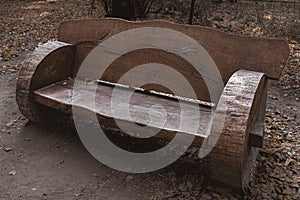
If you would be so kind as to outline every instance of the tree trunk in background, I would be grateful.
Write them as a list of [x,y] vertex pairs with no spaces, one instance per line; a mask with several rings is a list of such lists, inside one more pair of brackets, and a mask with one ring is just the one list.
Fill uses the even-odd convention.
[[135,11],[134,0],[112,0],[112,17],[116,17],[121,18],[128,20],[135,20],[136,16],[135,15]]
[[193,24],[194,12],[195,4],[195,0],[191,0],[190,10],[189,23],[191,26]]

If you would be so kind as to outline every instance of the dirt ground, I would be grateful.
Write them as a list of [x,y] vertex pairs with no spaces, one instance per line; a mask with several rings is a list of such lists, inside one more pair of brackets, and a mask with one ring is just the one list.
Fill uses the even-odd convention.
[[[87,1],[67,1],[63,2],[55,1],[51,3],[41,4],[28,1],[5,1],[1,6],[0,15],[1,31],[0,50],[1,54],[0,61],[0,126],[1,130],[0,137],[0,199],[6,200],[15,199],[120,199],[128,200],[137,199],[280,199],[300,199],[300,89],[299,85],[300,45],[296,40],[290,40],[291,56],[280,82],[272,81],[269,91],[265,124],[265,146],[261,151],[257,160],[257,171],[248,191],[245,197],[229,193],[225,188],[218,188],[208,184],[203,175],[202,161],[191,158],[197,150],[191,148],[185,156],[166,168],[155,172],[144,174],[130,174],[117,171],[109,168],[100,163],[91,156],[80,142],[76,132],[55,127],[47,127],[30,123],[19,113],[15,98],[15,86],[18,70],[21,62],[27,54],[39,43],[55,38],[55,31],[60,21],[76,18],[83,18],[88,14]],[[220,23],[224,29],[224,20]],[[45,12],[51,13],[48,18],[43,16],[49,15]],[[217,24],[214,20],[212,27]],[[29,7],[33,9],[23,9]],[[73,8],[69,9],[70,4]]]

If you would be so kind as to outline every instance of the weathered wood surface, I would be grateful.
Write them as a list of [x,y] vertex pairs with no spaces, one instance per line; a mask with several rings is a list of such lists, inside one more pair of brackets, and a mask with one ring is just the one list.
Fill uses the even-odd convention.
[[[157,95],[150,95],[146,93],[134,92],[130,98],[130,102],[128,102],[128,97],[132,91],[128,89],[120,88],[115,88],[115,96],[112,98],[114,87],[97,83],[96,81],[90,80],[77,80],[77,84],[83,86],[78,89],[80,90],[73,91],[74,80],[68,80],[34,91],[34,100],[39,103],[55,109],[58,109],[69,114],[72,114],[72,106],[74,106],[85,109],[91,112],[107,118],[112,118],[132,122],[143,125],[147,125],[154,128],[161,129],[171,132],[181,132],[204,138],[209,132],[213,111],[208,106],[204,107],[198,104],[190,102],[179,102],[175,100]],[[199,128],[194,132],[193,127]],[[126,108],[129,108],[129,113],[127,112]],[[196,126],[199,121],[199,127]],[[160,108],[156,106],[160,104]],[[182,124],[180,120],[184,120]]]
[[43,119],[43,116],[49,115],[49,112],[35,103],[32,98],[32,92],[37,89],[41,88],[56,82],[66,79],[72,75],[72,69],[73,57],[75,49],[72,45],[61,42],[49,42],[39,46],[32,54],[28,59],[24,61],[19,73],[16,89],[16,99],[20,110],[22,114],[32,121],[39,121]]
[[[205,52],[199,53],[202,57],[198,55],[196,57],[198,58],[196,64],[200,63],[201,59],[207,66],[202,68],[202,74],[200,75],[196,68],[189,62],[176,54],[161,50],[148,48],[140,50],[133,51],[118,58],[105,70],[101,77],[101,80],[120,83],[126,85],[141,87],[147,90],[153,90],[165,93],[172,93],[166,85],[172,85],[173,91],[178,96],[197,99],[217,103],[224,86],[222,82],[222,76],[213,70],[218,68],[213,64],[211,60],[207,59]],[[102,61],[104,62],[109,62],[108,59],[109,55],[104,55],[94,60],[85,61],[84,66],[80,70],[78,76],[88,77],[97,79],[101,70],[99,67],[90,67],[96,65]],[[210,92],[206,97],[201,91],[205,90],[208,92],[210,88]],[[209,96],[209,94],[216,94],[214,100]],[[190,91],[188,86],[185,83],[187,80],[192,89]],[[176,45],[183,46],[179,41]],[[146,85],[140,86],[140,83],[146,83]],[[145,43],[142,39],[139,43]],[[192,90],[196,95],[194,96],[191,92]],[[169,37],[166,34],[165,37]],[[199,77],[205,77],[203,79]]]
[[254,123],[253,127],[250,131],[250,133],[249,133],[251,137],[249,137],[249,145],[255,147],[259,148],[263,148],[264,134],[264,125],[263,121],[265,120],[256,120],[258,121]]
[[[136,28],[149,27],[159,27],[176,30],[191,37],[205,48],[211,56],[217,65],[223,77],[225,84],[232,74],[239,69],[244,69],[266,73],[267,77],[274,79],[278,79],[280,77],[282,70],[280,64],[285,64],[288,57],[289,51],[288,43],[285,39],[261,38],[242,36],[221,32],[221,31],[209,28],[197,26],[181,25],[164,21],[130,22],[118,19],[91,19],[87,20],[83,20],[71,21],[62,23],[59,29],[59,40],[70,43],[75,44],[87,42],[94,42],[95,45],[108,38],[123,31],[124,31]],[[86,54],[91,50],[91,46],[84,52],[80,52]],[[140,56],[136,59],[144,59],[146,56]],[[79,63],[83,61],[78,60]],[[146,42],[151,43],[151,41]]]
[[[212,132],[208,141],[213,146],[216,136],[220,135],[218,142],[208,156],[208,165],[209,173],[212,179],[240,189],[245,187],[250,179],[256,155],[256,149],[250,145],[250,131],[252,130],[256,123],[261,124],[264,120],[264,107],[267,89],[266,78],[263,73],[241,70],[232,75],[223,92],[219,103],[216,110],[216,116],[213,123]],[[259,133],[262,135],[261,140],[263,137],[263,133]],[[258,130],[263,132],[263,129]]]
[[[114,99],[112,96],[114,88],[110,85],[100,84],[96,81],[92,80],[82,80],[78,79],[76,84],[80,85],[79,90],[74,91],[74,80],[66,80],[34,91],[33,97],[35,101],[43,105],[59,110],[68,114],[72,114],[72,105],[97,114],[101,119],[114,119],[137,123],[141,125],[164,130],[167,135],[164,136],[160,135],[161,139],[172,139],[174,132],[179,132],[196,136],[196,137],[205,138],[210,134],[211,124],[214,117],[214,110],[207,106],[193,102],[183,101],[181,105],[173,98],[168,98],[164,96],[151,94],[144,92],[136,92],[131,96],[132,90],[124,88],[118,88],[114,89],[120,93],[114,93]],[[254,135],[252,139],[253,143],[259,143],[264,138]],[[200,147],[203,140],[198,138],[193,145]],[[199,124],[196,131],[190,129],[198,125]],[[106,120],[102,120],[105,126],[110,127],[106,124]],[[180,127],[180,121],[184,119],[183,123]],[[127,97],[131,95],[129,103]],[[126,109],[129,108],[129,115]],[[154,107],[160,105],[163,107]],[[112,104],[113,100],[116,103]]]

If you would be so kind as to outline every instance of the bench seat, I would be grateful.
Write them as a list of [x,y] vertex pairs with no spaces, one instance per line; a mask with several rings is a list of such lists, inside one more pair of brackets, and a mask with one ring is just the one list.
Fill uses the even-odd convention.
[[[64,112],[70,114],[72,113],[72,106],[84,109],[106,118],[112,118],[136,123],[142,126],[148,126],[171,132],[180,132],[194,135],[198,137],[205,138],[209,134],[213,117],[213,110],[208,106],[186,100],[180,100],[180,105],[178,100],[160,95],[150,94],[146,92],[134,92],[131,97],[129,105],[130,115],[126,114],[126,108],[128,104],[126,102],[126,97],[132,93],[132,89],[130,89],[119,87],[115,87],[92,80],[76,80],[76,84],[81,86],[76,91],[76,95],[73,91],[74,79],[69,80],[65,80],[34,91],[33,97],[35,101],[41,104]],[[197,122],[199,122],[199,126],[196,133],[189,129]],[[182,112],[186,113],[185,121],[180,127],[181,113]],[[114,97],[114,104],[112,109],[112,96],[114,88],[119,91]],[[200,116],[195,116],[194,114],[197,109]],[[167,115],[165,123],[162,122]],[[155,105],[162,105],[158,107]]]

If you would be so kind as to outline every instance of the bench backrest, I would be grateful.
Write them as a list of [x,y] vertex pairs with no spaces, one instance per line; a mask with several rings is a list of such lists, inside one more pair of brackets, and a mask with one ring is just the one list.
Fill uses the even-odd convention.
[[[158,27],[170,29],[180,32],[190,37],[199,43],[209,53],[219,70],[225,84],[233,73],[241,69],[256,71],[265,73],[268,78],[273,79],[279,79],[282,71],[282,67],[285,63],[289,54],[289,49],[287,41],[283,39],[261,38],[236,35],[205,27],[185,25],[181,25],[164,21],[133,22],[117,19],[94,19],[71,21],[62,23],[59,29],[59,41],[70,43],[76,45],[76,54],[74,64],[74,75],[83,61],[93,48],[103,41],[121,32],[142,27]],[[186,77],[190,82],[197,94],[198,99],[205,101],[211,101],[208,90],[202,77],[188,61],[172,53],[157,49],[151,49],[147,48],[134,51],[122,56],[115,61],[111,65],[100,79],[111,82],[117,82],[120,77],[126,72],[135,66],[150,63],[158,63],[170,66]],[[168,89],[159,85],[153,84],[144,86],[147,89],[151,89],[162,92],[171,93]],[[139,78],[147,77],[147,75],[140,74]],[[151,44],[151,40],[146,42]],[[171,41],[176,43],[181,41]]]

